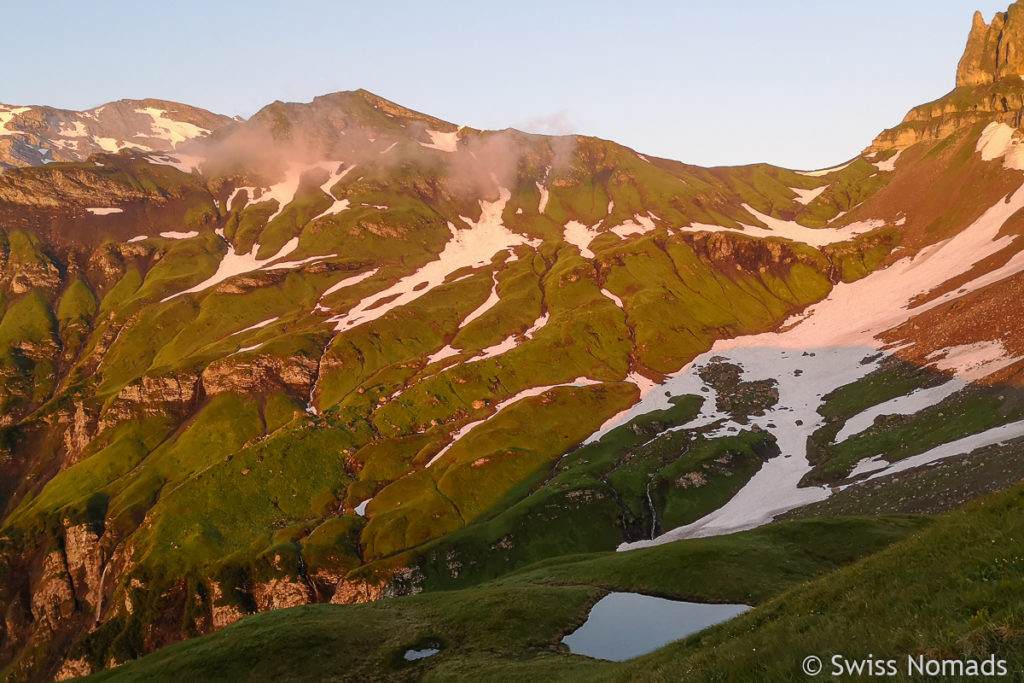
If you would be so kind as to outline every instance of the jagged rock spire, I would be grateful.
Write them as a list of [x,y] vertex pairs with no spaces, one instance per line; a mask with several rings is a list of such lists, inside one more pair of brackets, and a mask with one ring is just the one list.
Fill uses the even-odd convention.
[[956,83],[957,87],[987,84],[1009,76],[1024,76],[1024,4],[1015,1],[1006,12],[996,13],[990,25],[986,24],[980,12],[974,14],[972,26],[965,51],[958,65]]

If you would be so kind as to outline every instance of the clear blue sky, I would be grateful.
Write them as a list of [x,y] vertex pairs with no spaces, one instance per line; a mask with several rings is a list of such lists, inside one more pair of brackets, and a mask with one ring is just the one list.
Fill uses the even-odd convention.
[[641,152],[706,165],[770,162],[794,168],[818,168],[855,156],[881,129],[897,124],[908,109],[950,91],[975,8],[988,20],[1010,0],[774,0],[621,2],[348,2],[317,0],[226,2],[110,0],[5,3],[0,36],[5,53],[0,102],[86,109],[114,99],[156,97],[184,102],[226,114],[248,116],[272,100],[307,101],[319,94],[362,87],[404,105],[458,123],[481,128],[516,127],[534,132],[579,133],[616,140]]

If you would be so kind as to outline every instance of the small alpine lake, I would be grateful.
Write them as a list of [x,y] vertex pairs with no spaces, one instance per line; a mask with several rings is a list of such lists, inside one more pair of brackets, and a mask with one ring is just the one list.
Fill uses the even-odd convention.
[[749,605],[733,604],[706,604],[670,600],[636,593],[612,592],[597,602],[591,610],[586,622],[574,632],[564,637],[563,641],[573,653],[606,660],[623,661],[651,652],[667,644],[732,618],[750,609]]

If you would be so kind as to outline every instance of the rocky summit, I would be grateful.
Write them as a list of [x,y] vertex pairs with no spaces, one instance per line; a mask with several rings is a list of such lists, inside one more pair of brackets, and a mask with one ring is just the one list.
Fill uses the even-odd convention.
[[[823,170],[792,170],[769,165],[705,168],[639,153],[608,140],[473,129],[417,112],[363,90],[323,95],[308,103],[273,102],[245,121],[162,100],[121,100],[86,112],[0,105],[0,675],[6,680],[459,680],[792,679],[802,657],[843,649],[847,660],[919,657],[1024,664],[1024,528],[1024,134],[1024,5],[1015,4],[987,24],[976,14],[952,93],[915,109],[858,156]],[[755,607],[720,626],[622,663],[583,656],[562,641],[609,591]]]

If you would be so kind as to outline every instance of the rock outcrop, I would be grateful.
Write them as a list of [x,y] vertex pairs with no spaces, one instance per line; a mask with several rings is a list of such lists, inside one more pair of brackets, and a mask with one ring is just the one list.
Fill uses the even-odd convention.
[[211,396],[227,392],[245,394],[263,391],[271,387],[283,387],[304,396],[308,394],[317,373],[317,360],[299,355],[284,359],[263,354],[250,358],[227,357],[213,362],[203,372],[201,376],[202,384],[206,394]]
[[62,621],[71,617],[75,610],[75,600],[71,582],[64,556],[58,549],[47,554],[43,566],[42,574],[32,594],[31,613],[34,620],[46,624],[49,629],[56,630]]
[[1024,75],[1024,5],[1015,2],[1006,12],[996,14],[990,24],[986,24],[980,12],[974,14],[972,26],[965,51],[958,65],[956,83],[957,87],[989,84],[1004,78]]
[[965,50],[957,68],[955,89],[941,99],[913,108],[898,126],[883,131],[865,151],[870,152],[907,148],[919,142],[942,139],[980,123],[996,121],[1018,128],[1024,113],[1024,4],[1014,3],[1007,12],[997,13],[990,24],[986,24],[980,12],[975,13]]

